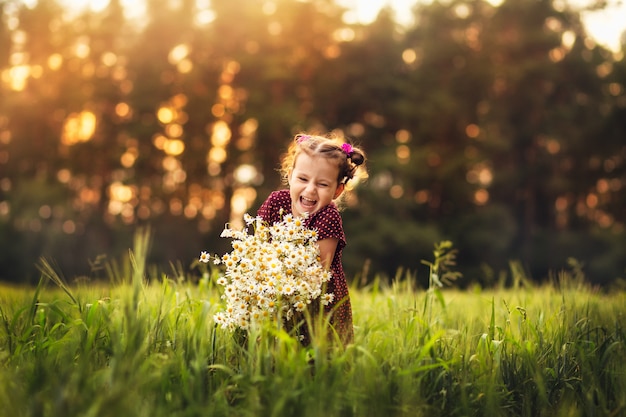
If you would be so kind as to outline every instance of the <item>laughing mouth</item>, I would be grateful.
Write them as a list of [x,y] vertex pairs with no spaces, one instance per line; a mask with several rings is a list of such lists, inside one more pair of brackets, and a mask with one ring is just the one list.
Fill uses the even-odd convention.
[[317,202],[318,201],[314,200],[308,199],[304,197],[300,197],[300,202],[303,207],[308,208],[313,208]]

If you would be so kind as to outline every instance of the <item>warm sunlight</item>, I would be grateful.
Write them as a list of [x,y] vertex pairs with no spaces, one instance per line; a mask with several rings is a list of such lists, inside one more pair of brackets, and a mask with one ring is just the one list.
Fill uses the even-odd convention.
[[[614,51],[620,51],[620,37],[626,29],[626,2],[616,1],[607,1],[607,6],[603,10],[581,13],[588,32],[595,40],[599,44]],[[386,5],[390,5],[393,10],[396,20],[402,24],[412,24],[411,8],[418,2],[414,0],[337,0],[338,3],[353,10],[346,15],[348,23],[368,23],[375,20],[380,9]],[[588,0],[569,0],[565,2],[578,9],[592,2]],[[502,3],[502,0],[487,0],[491,3],[496,5]]]
[[626,2],[623,2],[606,9],[593,12],[587,12],[583,14],[583,19],[587,28],[588,33],[590,33],[598,43],[614,51],[619,51],[621,43],[620,39],[626,30]]
[[[608,1],[605,9],[597,11],[583,13],[583,19],[588,31],[597,43],[615,51],[620,50],[620,36],[626,29],[626,2],[614,1]],[[411,24],[413,18],[411,9],[418,2],[414,0],[337,0],[337,3],[349,9],[345,16],[346,23],[368,23],[374,20],[382,7],[389,5],[393,10],[396,20],[402,24]],[[108,4],[110,0],[60,0],[61,4],[67,6],[68,13],[78,13],[87,6],[95,11],[104,9]],[[145,8],[143,2],[134,0],[120,0],[129,18],[142,16]],[[568,0],[567,3],[579,8],[591,2],[588,0]],[[210,3],[206,0],[195,0],[199,7],[205,9]],[[502,0],[488,0],[494,4],[500,4]],[[27,0],[26,4],[35,3],[37,0]]]
[[[109,0],[59,0],[59,3],[64,6],[67,12],[70,17],[80,13],[84,8],[89,8],[93,11],[100,11],[105,9],[109,4]],[[120,0],[121,5],[123,6],[127,17],[132,18],[140,16],[145,12],[144,1],[128,0]],[[24,3],[35,3],[37,0],[29,0]]]
[[337,3],[351,10],[346,14],[345,19],[349,23],[368,23],[375,20],[381,8],[385,7],[385,5],[390,5],[394,11],[396,20],[403,24],[410,24],[412,21],[412,14],[411,9],[417,2],[414,0],[337,0]]

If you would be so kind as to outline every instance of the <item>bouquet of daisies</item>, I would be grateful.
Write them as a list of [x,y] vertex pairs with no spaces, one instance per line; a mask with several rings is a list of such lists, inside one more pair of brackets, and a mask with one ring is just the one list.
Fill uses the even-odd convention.
[[[321,297],[321,303],[326,306],[333,301],[334,297],[332,293],[323,293],[324,285],[331,277],[331,273],[323,267],[320,261],[316,230],[305,228],[303,219],[289,214],[283,216],[281,221],[269,226],[259,217],[253,217],[247,214],[243,217],[247,226],[242,230],[233,230],[227,225],[220,237],[232,238],[232,251],[220,257],[214,257],[214,263],[224,265],[225,273],[217,279],[217,283],[225,288],[222,297],[226,302],[225,309],[215,314],[214,319],[223,329],[234,330],[238,328],[247,329],[267,320],[292,319],[296,313],[304,311],[312,301]],[[200,262],[210,262],[211,256],[206,252],[201,252]]]

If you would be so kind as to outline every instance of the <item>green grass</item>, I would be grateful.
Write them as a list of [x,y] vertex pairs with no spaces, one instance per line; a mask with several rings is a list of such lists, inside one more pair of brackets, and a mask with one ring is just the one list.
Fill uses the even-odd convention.
[[586,287],[580,278],[564,272],[554,284],[537,287],[518,279],[513,288],[496,290],[414,289],[410,279],[397,280],[390,286],[374,285],[351,289],[355,323],[355,343],[344,349],[334,349],[319,340],[306,350],[284,332],[268,327],[246,337],[216,329],[211,317],[219,307],[219,296],[209,274],[197,284],[162,276],[147,283],[142,251],[145,242],[137,241],[139,255],[108,269],[113,283],[68,286],[51,264],[42,264],[43,280],[37,289],[0,287],[0,416],[149,416],[547,416],[626,416],[625,293],[604,294]]

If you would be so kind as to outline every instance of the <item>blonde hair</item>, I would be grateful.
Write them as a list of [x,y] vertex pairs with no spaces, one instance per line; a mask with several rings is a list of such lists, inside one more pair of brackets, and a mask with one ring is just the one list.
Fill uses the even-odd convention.
[[368,176],[365,166],[366,155],[360,148],[356,147],[344,138],[337,136],[323,136],[300,133],[295,136],[288,149],[281,159],[280,173],[284,184],[288,184],[288,177],[294,166],[298,156],[303,152],[312,157],[320,156],[336,162],[339,169],[337,184],[344,184],[345,190],[350,191],[361,181],[365,180]]

